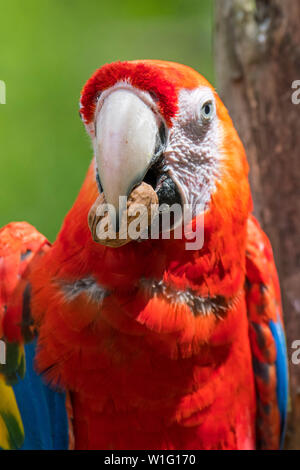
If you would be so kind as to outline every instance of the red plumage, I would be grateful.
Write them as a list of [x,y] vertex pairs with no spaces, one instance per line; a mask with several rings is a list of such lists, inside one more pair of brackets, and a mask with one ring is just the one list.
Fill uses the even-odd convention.
[[23,293],[26,286],[26,278],[29,274],[30,267],[35,259],[43,254],[50,246],[46,238],[42,235],[32,226],[25,222],[20,222],[9,224],[0,230],[0,277],[1,281],[0,286],[0,339],[3,335],[8,342],[19,342],[23,340],[25,330],[29,329],[31,325],[23,325],[22,318]]
[[[65,220],[59,235],[51,249],[37,261],[30,275],[32,289],[31,308],[33,317],[39,329],[38,367],[50,382],[56,383],[71,391],[74,417],[75,446],[82,449],[253,449],[256,445],[255,419],[257,411],[248,315],[261,300],[255,286],[262,261],[256,255],[255,239],[263,234],[250,215],[252,206],[247,175],[248,169],[244,150],[223,104],[215,93],[218,118],[222,124],[223,134],[222,148],[223,168],[222,181],[217,184],[204,218],[204,247],[196,251],[186,251],[184,240],[149,240],[142,243],[134,242],[117,249],[101,246],[92,240],[87,221],[88,213],[98,194],[93,163],[90,167],[86,179],[75,203]],[[177,111],[179,89],[209,86],[208,82],[193,70],[177,64],[154,61],[138,61],[107,65],[98,70],[84,87],[81,99],[81,112],[86,124],[92,122],[97,95],[120,80],[129,80],[133,86],[155,94],[163,117],[170,126]],[[278,445],[278,417],[274,408],[274,437],[269,447]],[[271,252],[267,249],[268,266],[265,272],[275,271]],[[251,291],[244,290],[247,276],[253,286]],[[199,298],[207,307],[207,312],[199,308]],[[169,291],[176,293],[176,302],[170,299]],[[273,278],[263,281],[272,288]],[[274,400],[274,381],[270,394]],[[98,291],[90,293],[91,284]]]

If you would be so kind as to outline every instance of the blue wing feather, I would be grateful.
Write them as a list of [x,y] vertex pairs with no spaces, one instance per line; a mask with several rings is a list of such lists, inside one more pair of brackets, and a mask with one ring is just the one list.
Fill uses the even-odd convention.
[[276,345],[276,364],[275,362],[276,370],[277,383],[276,390],[278,403],[278,407],[280,412],[281,422],[281,432],[280,445],[282,449],[285,434],[286,424],[286,420],[288,401],[288,369],[287,356],[285,336],[283,328],[278,314],[278,318],[277,322],[270,321],[269,325]]
[[65,394],[51,389],[43,383],[42,378],[34,371],[34,361],[36,342],[25,345],[26,365],[26,371],[25,378],[21,380],[13,387],[25,430],[25,439],[22,450],[51,450],[68,449],[68,421],[65,403]]

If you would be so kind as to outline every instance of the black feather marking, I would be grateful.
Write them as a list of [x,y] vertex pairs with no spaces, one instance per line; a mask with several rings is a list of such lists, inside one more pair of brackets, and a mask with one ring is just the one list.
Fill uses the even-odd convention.
[[27,249],[26,252],[21,253],[20,257],[21,261],[21,262],[28,258],[31,255],[32,251],[33,250]]
[[224,318],[229,308],[233,306],[237,300],[238,296],[228,299],[221,295],[210,297],[200,297],[196,292],[191,289],[182,290],[178,290],[171,286],[166,284],[162,281],[148,280],[143,279],[141,282],[142,286],[147,290],[151,296],[157,296],[162,297],[169,302],[173,304],[186,304],[190,309],[195,317],[200,316],[206,316],[211,314],[215,315],[218,319]]
[[34,322],[33,321],[31,314],[31,309],[30,305],[31,299],[31,287],[30,283],[27,283],[23,293],[23,301],[22,316],[21,329],[22,335],[24,338],[26,342],[31,340],[35,337],[36,333],[33,329]]

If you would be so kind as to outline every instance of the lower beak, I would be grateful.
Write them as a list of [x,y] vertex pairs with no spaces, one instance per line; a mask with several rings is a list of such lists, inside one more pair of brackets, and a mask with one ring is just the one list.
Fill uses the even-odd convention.
[[158,119],[154,112],[132,91],[125,89],[118,89],[113,91],[106,97],[96,118],[95,127],[96,134],[95,141],[95,154],[102,187],[111,217],[116,232],[118,232],[122,215],[126,207],[126,199],[134,187],[143,180],[155,153],[158,131]]

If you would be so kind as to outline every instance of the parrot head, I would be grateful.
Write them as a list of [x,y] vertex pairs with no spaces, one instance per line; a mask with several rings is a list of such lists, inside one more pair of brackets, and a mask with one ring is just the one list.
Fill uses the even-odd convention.
[[91,138],[95,157],[95,177],[99,191],[104,193],[106,201],[115,207],[117,213],[122,214],[125,208],[120,206],[120,196],[128,197],[134,187],[143,182],[149,184],[157,194],[159,204],[179,204],[183,207],[188,204],[194,218],[202,211],[213,215],[214,209],[218,208],[218,214],[223,218],[228,216],[245,218],[249,211],[250,197],[247,174],[248,168],[244,150],[225,107],[212,86],[198,73],[189,67],[170,62],[147,60],[141,61],[119,62],[106,65],[97,70],[83,88],[80,101],[80,115]]

